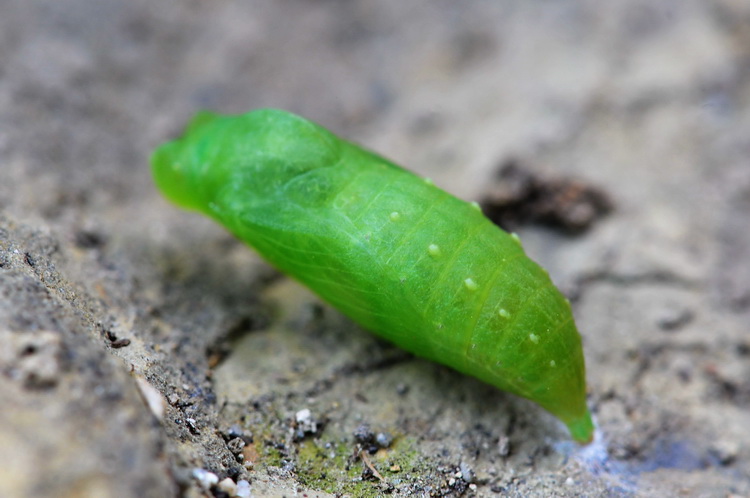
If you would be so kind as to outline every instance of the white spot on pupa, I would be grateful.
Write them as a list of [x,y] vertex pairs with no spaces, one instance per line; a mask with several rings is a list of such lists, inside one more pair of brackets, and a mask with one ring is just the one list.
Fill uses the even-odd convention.
[[538,344],[540,339],[539,336],[533,333],[529,334],[529,340],[535,344]]
[[428,177],[424,177],[426,178],[423,178],[424,183],[428,185],[434,185],[434,183],[432,179]]
[[401,214],[395,211],[393,212],[391,212],[389,216],[390,220],[395,222],[400,220]]
[[441,251],[438,245],[434,244],[430,244],[428,247],[428,251],[429,255],[436,258],[440,256],[441,255]]
[[468,278],[464,280],[465,287],[470,291],[474,291],[478,289],[478,285],[473,279],[469,278]]
[[437,329],[443,329],[444,325],[445,324],[439,323],[437,325]]
[[404,284],[405,283],[407,279],[404,277],[400,277],[400,279],[399,279],[401,284]]
[[556,365],[556,364],[555,360],[551,360],[549,363],[550,368],[551,367],[555,367]]
[[510,232],[510,236],[520,247],[522,244],[520,238],[517,233],[513,232],[511,234]]
[[480,212],[481,213],[482,211],[480,206],[478,202],[474,201],[473,201],[469,203],[471,207]]
[[506,319],[510,318],[511,315],[510,314],[506,309],[502,308],[498,310],[498,312],[499,316]]

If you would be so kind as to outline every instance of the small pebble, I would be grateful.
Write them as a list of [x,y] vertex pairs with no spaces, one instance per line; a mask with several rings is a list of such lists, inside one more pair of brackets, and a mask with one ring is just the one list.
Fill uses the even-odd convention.
[[232,453],[236,455],[241,454],[246,444],[244,440],[240,437],[236,437],[227,443],[227,446]]
[[355,430],[353,434],[354,438],[361,444],[367,444],[373,441],[374,435],[367,424],[360,424]]
[[235,496],[241,498],[249,498],[252,496],[249,482],[243,479],[238,481],[236,487]]
[[200,432],[198,428],[197,423],[195,419],[191,417],[187,417],[185,420],[187,426],[190,432],[194,434],[199,434]]
[[309,434],[314,434],[318,432],[318,425],[310,409],[305,408],[296,412],[295,416],[296,426],[297,424],[295,437],[300,440]]
[[460,466],[460,470],[462,475],[463,480],[469,483],[473,482],[475,478],[475,474],[472,468],[465,462],[461,462]]
[[131,343],[130,339],[124,338],[120,339],[118,339],[111,342],[110,344],[112,348],[117,349],[129,346]]
[[393,441],[393,437],[388,433],[384,432],[379,432],[376,436],[375,440],[378,446],[382,448],[386,448],[390,447]]
[[227,477],[218,483],[217,489],[231,496],[236,496],[237,486],[231,478]]
[[217,475],[211,472],[201,468],[194,468],[192,472],[192,476],[198,481],[202,488],[207,490],[216,485],[220,481]]
[[244,433],[243,429],[242,428],[239,424],[235,424],[231,425],[227,432],[227,435],[231,438],[243,437]]
[[725,440],[723,441],[718,441],[713,444],[711,448],[711,453],[716,456],[721,465],[728,465],[735,461],[739,453],[740,449],[739,442]]
[[299,411],[295,414],[295,418],[297,422],[298,423],[303,424],[309,422],[309,421],[311,417],[311,412],[310,410],[306,408]]

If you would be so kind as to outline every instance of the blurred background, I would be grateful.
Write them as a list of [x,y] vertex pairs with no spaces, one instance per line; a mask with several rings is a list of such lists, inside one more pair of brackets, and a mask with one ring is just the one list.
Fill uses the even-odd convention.
[[[750,3],[744,0],[490,1],[197,0],[150,2],[143,0],[0,0],[0,404],[0,496],[227,496],[332,495],[459,496],[740,496],[750,494],[750,169]],[[191,115],[202,108],[238,114],[258,107],[278,107],[298,113],[425,176],[460,198],[479,201],[521,236],[525,247],[571,299],[584,342],[591,404],[600,432],[594,445],[581,449],[569,442],[564,428],[537,407],[437,365],[414,358],[372,337],[273,269],[211,222],[167,204],[152,186],[147,157],[156,145],[177,135]]]

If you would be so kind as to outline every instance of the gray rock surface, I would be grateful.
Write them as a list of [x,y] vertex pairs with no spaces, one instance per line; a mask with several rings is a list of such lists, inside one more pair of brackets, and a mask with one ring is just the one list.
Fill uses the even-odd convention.
[[[750,496],[750,3],[743,0],[502,1],[287,1],[5,0],[0,2],[0,406],[0,496],[219,496],[211,483],[248,480],[253,496],[393,495],[398,496]],[[413,169],[462,198],[480,199],[500,165],[514,159],[544,177],[572,177],[600,188],[612,198],[616,209],[583,235],[574,238],[528,224],[517,228],[528,252],[546,267],[571,299],[584,340],[591,405],[600,430],[596,442],[582,449],[569,442],[564,428],[535,406],[378,341],[273,269],[211,222],[171,206],[154,190],[147,165],[150,149],[178,132],[192,112],[204,108],[239,113],[263,105],[296,111]]]

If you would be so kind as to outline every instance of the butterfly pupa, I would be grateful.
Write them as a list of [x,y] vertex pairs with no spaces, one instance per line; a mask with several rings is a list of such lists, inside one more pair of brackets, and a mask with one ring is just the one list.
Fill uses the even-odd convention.
[[367,329],[417,355],[442,363],[497,387],[536,402],[566,424],[575,441],[590,442],[594,428],[586,403],[585,368],[581,342],[568,301],[554,286],[546,272],[526,256],[517,239],[495,226],[472,204],[459,199],[380,156],[336,136],[319,125],[283,110],[263,109],[241,115],[197,114],[182,137],[157,148],[150,159],[157,187],[175,204],[207,214],[260,253],[269,263],[311,288],[314,292]]

